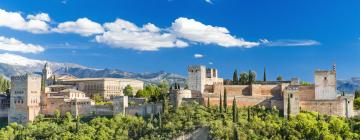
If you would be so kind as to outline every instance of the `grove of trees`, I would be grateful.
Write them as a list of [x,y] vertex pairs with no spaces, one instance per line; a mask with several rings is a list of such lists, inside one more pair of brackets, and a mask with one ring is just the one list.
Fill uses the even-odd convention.
[[15,139],[56,139],[83,140],[128,139],[170,139],[185,133],[189,133],[200,127],[209,127],[209,134],[212,139],[325,139],[360,139],[360,117],[348,119],[342,117],[321,115],[314,112],[303,112],[296,116],[291,116],[289,120],[281,116],[279,112],[276,108],[270,109],[266,109],[263,107],[252,107],[238,108],[235,106],[224,111],[222,106],[215,106],[205,107],[194,102],[176,109],[170,109],[168,113],[161,113],[146,117],[118,115],[114,117],[75,118],[69,113],[63,117],[44,118],[43,116],[39,116],[36,121],[25,126],[14,123],[0,129],[0,139],[14,140]]

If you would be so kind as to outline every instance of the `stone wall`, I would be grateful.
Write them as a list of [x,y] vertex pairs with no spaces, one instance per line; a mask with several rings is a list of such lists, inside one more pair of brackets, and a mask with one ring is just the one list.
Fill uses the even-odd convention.
[[[226,89],[228,97],[229,96],[250,96],[251,94],[251,87],[248,85],[224,85],[225,90]],[[218,92],[217,95],[219,94]]]
[[315,86],[299,86],[299,92],[298,92],[300,100],[315,100]]
[[147,116],[153,114],[159,114],[157,113],[162,112],[162,104],[160,103],[155,103],[157,104],[151,103],[149,104],[140,105],[134,106],[130,106],[126,108],[126,115],[134,115]]
[[[344,98],[339,97],[338,99],[334,100],[306,100],[300,101],[300,106],[301,110],[308,111],[314,111],[318,112],[322,114],[332,115],[336,115],[346,117],[347,111],[349,111],[349,116],[353,116],[353,113],[351,103],[351,99],[348,103]],[[348,110],[346,110],[346,102],[349,106],[348,107]]]

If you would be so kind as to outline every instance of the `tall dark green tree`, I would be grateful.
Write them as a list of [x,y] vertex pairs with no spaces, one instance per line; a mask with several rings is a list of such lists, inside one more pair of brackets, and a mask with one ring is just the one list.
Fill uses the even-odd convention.
[[223,102],[224,106],[224,110],[226,114],[227,111],[227,92],[225,87],[224,90],[224,104]]
[[248,107],[247,110],[247,121],[250,122],[251,118],[251,107]]
[[207,107],[210,108],[210,96],[208,94],[207,103]]
[[222,96],[220,92],[219,106],[220,113],[224,112],[223,111],[222,109],[223,107],[222,100]]
[[45,83],[46,79],[44,74],[42,74],[41,81],[41,91],[42,93],[45,92]]
[[163,96],[163,113],[166,114],[167,114],[169,109],[168,105],[167,96],[165,96],[167,95]]
[[236,126],[235,124],[234,128],[233,132],[234,130],[233,135],[233,140],[241,140],[239,138],[238,131]]
[[233,74],[233,84],[235,85],[239,84],[238,81],[238,73],[236,69]]
[[267,81],[266,72],[266,67],[264,67],[263,80],[265,83]]
[[287,106],[288,104],[287,111],[287,119],[290,120],[291,109],[290,96],[291,98],[290,94],[292,93],[288,94],[288,102]]
[[236,99],[234,96],[232,107],[232,112],[233,122],[236,123],[237,123],[238,119],[238,115],[236,114],[238,114],[237,105]]

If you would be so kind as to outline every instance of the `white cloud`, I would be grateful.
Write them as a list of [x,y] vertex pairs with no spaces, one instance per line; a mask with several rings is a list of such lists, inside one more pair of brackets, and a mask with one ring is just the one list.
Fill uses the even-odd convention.
[[260,41],[262,45],[271,46],[313,46],[320,45],[321,43],[315,40],[297,40],[293,39],[283,40],[270,41],[266,39],[261,39]]
[[213,4],[212,0],[205,0],[205,2],[212,4]]
[[212,65],[213,65],[213,62],[210,62],[207,64]]
[[0,50],[10,51],[26,53],[39,53],[44,51],[44,48],[41,46],[40,45],[26,44],[14,38],[7,38],[3,36],[0,36]]
[[191,19],[180,17],[173,22],[172,25],[171,29],[174,34],[179,37],[182,38],[192,41],[207,44],[214,44],[225,47],[239,47],[250,48],[256,46],[260,45],[259,44],[258,42],[248,42],[241,38],[237,38],[234,36],[230,35],[230,33],[227,29],[223,27],[219,27],[210,25],[206,25],[193,19]]
[[38,13],[40,14],[33,15],[29,15],[28,14],[27,19],[32,20],[38,20],[48,22],[52,21],[51,20],[48,14],[46,13]]
[[58,25],[56,28],[52,29],[52,31],[60,33],[72,33],[79,34],[82,36],[91,36],[91,35],[103,33],[104,31],[103,27],[98,23],[92,21],[87,18],[80,18],[75,21],[69,21],[58,24]]
[[48,32],[49,28],[49,26],[47,22],[43,20],[38,20],[40,19],[34,18],[37,16],[31,15],[30,14],[28,19],[24,19],[20,13],[18,12],[8,12],[4,10],[0,9],[0,27],[6,27],[17,30],[27,31],[33,33],[44,33]]
[[132,23],[128,21],[121,19],[117,19],[113,22],[103,24],[106,31],[102,35],[98,35],[94,38],[98,43],[102,43],[107,44],[113,47],[120,48],[125,48],[143,51],[153,51],[157,50],[161,48],[186,47],[189,45],[185,42],[176,38],[176,36],[172,34],[162,30],[153,24],[149,23],[139,27]]
[[201,54],[196,53],[198,54],[194,54],[194,58],[203,58],[205,56]]

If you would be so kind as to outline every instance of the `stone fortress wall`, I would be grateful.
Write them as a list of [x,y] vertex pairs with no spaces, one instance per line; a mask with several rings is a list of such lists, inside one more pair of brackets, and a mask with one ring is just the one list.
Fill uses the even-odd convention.
[[[225,89],[227,92],[227,104],[232,106],[232,101],[235,96],[238,106],[250,106],[261,105],[270,108],[275,107],[283,111],[285,116],[287,115],[288,102],[290,101],[291,114],[296,114],[300,112],[300,110],[309,111],[316,111],[323,114],[349,117],[354,115],[353,106],[353,96],[338,96],[336,89],[336,70],[334,65],[333,70],[318,70],[314,72],[315,84],[307,86],[300,85],[299,79],[295,78],[290,81],[277,81],[259,82],[249,85],[223,85],[223,82],[219,82],[222,78],[213,79],[209,79],[205,82],[194,79],[195,75],[206,75],[205,73],[201,74],[202,71],[193,71],[193,68],[207,69],[205,66],[190,66],[188,70],[189,76],[188,83],[199,85],[193,85],[190,87],[197,87],[197,89],[206,89],[202,91],[195,91],[196,92],[201,92],[201,96],[205,104],[207,104],[208,96],[211,105],[218,105],[220,93],[223,95]],[[192,92],[195,90],[190,88]],[[205,88],[201,88],[202,85]]]

